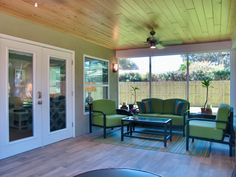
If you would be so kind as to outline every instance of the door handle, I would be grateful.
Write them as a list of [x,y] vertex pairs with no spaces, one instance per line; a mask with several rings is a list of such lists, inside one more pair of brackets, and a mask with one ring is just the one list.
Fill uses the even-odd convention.
[[41,101],[42,97],[42,92],[39,91],[37,92],[38,96],[38,105],[42,105],[42,99]]
[[38,99],[41,99],[42,97],[42,92],[38,91]]

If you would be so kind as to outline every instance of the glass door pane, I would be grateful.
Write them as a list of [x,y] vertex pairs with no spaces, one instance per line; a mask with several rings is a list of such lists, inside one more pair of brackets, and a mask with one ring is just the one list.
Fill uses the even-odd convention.
[[55,131],[66,128],[66,61],[52,57],[50,57],[49,81],[49,85],[50,109],[50,132]]
[[33,65],[32,67],[33,61],[33,55],[29,53],[21,52],[11,50],[9,51],[8,76],[8,91],[9,113],[9,141],[13,141],[33,136],[33,107],[32,103],[33,95]]

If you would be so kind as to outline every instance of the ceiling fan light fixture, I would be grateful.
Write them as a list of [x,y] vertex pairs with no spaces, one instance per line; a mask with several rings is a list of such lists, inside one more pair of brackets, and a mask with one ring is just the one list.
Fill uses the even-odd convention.
[[153,45],[154,46],[150,46],[151,49],[155,49],[157,47]]
[[152,49],[156,48],[156,43],[152,42],[150,44],[150,48],[152,48]]

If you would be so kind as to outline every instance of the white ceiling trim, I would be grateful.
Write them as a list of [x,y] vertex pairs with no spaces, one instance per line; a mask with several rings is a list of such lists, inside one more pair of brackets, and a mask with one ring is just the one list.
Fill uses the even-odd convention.
[[[146,48],[138,49],[118,50],[116,52],[116,58],[126,58],[139,57],[156,56],[171,55],[191,53],[197,53],[202,52],[215,51],[230,50],[232,47],[232,41],[223,41],[221,42],[212,42],[208,43],[192,44],[181,45],[171,46],[166,47],[163,49],[154,49]],[[236,41],[233,42],[236,43]]]

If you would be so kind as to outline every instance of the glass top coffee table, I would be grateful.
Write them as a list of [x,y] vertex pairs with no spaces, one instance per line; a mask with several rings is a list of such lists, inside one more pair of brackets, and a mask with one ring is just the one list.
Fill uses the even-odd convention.
[[[137,138],[162,141],[164,142],[164,147],[168,146],[167,145],[167,141],[172,139],[172,120],[168,118],[153,117],[135,116],[130,116],[128,117],[122,118],[121,123],[121,141],[123,141],[124,137]],[[141,129],[142,130],[137,130],[135,127],[140,125]],[[127,125],[127,131],[124,131],[124,129]]]

